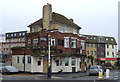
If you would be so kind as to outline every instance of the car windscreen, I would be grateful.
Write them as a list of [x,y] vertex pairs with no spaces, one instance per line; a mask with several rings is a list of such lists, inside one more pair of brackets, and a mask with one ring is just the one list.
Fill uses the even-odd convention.
[[99,67],[97,66],[91,66],[90,70],[91,69],[97,69]]
[[12,66],[6,66],[4,67],[8,70],[16,70],[16,68]]

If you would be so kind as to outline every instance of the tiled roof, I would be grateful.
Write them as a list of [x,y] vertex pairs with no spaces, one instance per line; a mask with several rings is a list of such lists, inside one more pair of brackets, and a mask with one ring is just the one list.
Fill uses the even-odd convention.
[[114,37],[110,37],[102,36],[88,35],[84,35],[86,38],[86,42],[93,43],[99,43],[112,44],[117,45],[117,43]]
[[[80,29],[82,28],[80,27],[76,24],[75,23],[70,21],[71,20],[62,15],[54,12],[52,14],[52,21],[49,22],[53,23],[51,22],[56,22],[64,24],[71,26],[76,27]],[[43,25],[42,18],[33,23],[28,26],[29,27],[31,27],[33,25],[41,25],[42,26]]]

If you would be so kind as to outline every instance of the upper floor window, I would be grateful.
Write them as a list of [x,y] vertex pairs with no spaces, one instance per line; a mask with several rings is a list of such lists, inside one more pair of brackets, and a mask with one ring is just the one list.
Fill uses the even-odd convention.
[[87,43],[87,47],[89,47],[89,43]]
[[84,41],[81,41],[81,45],[82,49],[85,49],[85,45]]
[[87,55],[89,55],[89,51],[87,51]]
[[67,32],[67,25],[62,25],[61,28],[62,33],[63,32]]
[[93,51],[91,51],[91,55],[93,55]]
[[108,38],[105,39],[108,41]]
[[94,53],[96,56],[96,51]]
[[23,34],[19,33],[19,37],[20,36]]
[[55,38],[51,38],[51,46],[55,46]]
[[13,35],[14,34],[11,34],[11,38]]
[[77,34],[77,29],[75,27],[73,30],[74,35],[75,34]]
[[110,40],[113,41],[113,38]]
[[100,46],[100,44],[98,44],[98,49]]
[[25,34],[26,33],[23,33],[23,37]]
[[16,36],[16,33],[13,35]]
[[93,44],[91,44],[91,47],[93,47]]
[[34,39],[33,44],[33,46],[37,46],[38,44],[38,39]]
[[89,39],[89,37],[85,37],[88,39]]
[[96,38],[97,37],[94,37],[94,41]]
[[69,37],[66,37],[64,38],[65,42],[65,47],[69,47]]
[[7,33],[7,38],[9,36]]
[[29,38],[28,42],[28,46],[32,45],[31,44],[31,40]]
[[64,40],[60,39],[58,39],[58,45],[60,46],[64,46]]
[[9,42],[8,38],[7,41],[8,42]]
[[96,48],[96,44],[94,44],[95,49]]
[[37,32],[38,31],[38,27],[36,25],[34,28],[34,32]]
[[72,39],[72,48],[76,48],[76,39]]

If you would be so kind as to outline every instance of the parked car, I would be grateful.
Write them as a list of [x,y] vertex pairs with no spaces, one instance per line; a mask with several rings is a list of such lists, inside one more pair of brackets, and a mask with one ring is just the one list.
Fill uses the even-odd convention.
[[17,68],[14,66],[5,66],[6,69],[8,74],[11,73],[18,73],[19,72]]
[[17,68],[14,66],[0,66],[0,73],[4,74],[17,73],[19,72]]
[[89,72],[88,70],[89,75],[98,75],[101,68],[103,72],[103,76],[104,75],[105,69],[99,65],[94,65],[90,67]]

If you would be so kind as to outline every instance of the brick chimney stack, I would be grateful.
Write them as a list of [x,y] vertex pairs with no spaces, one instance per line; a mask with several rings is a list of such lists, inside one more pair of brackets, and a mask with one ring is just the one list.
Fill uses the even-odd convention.
[[51,4],[47,3],[47,5],[44,5],[43,8],[43,29],[47,29],[47,31],[50,27],[50,22],[52,19],[52,8]]

